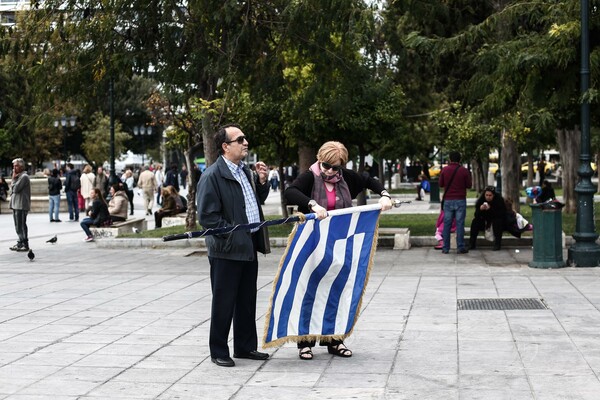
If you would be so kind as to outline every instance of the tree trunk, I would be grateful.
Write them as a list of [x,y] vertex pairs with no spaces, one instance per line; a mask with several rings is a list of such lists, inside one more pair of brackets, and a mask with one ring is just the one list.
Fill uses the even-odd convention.
[[487,181],[484,176],[483,171],[483,165],[482,161],[474,158],[471,162],[472,168],[472,177],[473,183],[472,187],[479,195],[487,185]]
[[298,172],[299,174],[309,169],[311,165],[315,162],[316,158],[316,152],[314,148],[306,143],[298,140],[299,169]]
[[577,126],[574,130],[558,129],[556,131],[561,157],[562,168],[563,196],[563,201],[565,205],[564,211],[568,213],[575,213],[577,209],[577,202],[574,189],[578,179],[577,171],[579,167],[580,142],[581,140],[579,129]]
[[215,143],[214,139],[215,131],[214,131],[212,118],[210,114],[206,113],[202,120],[202,134],[206,166],[208,167],[216,161],[219,155]]
[[501,141],[502,150],[501,157],[502,194],[503,198],[512,200],[515,211],[520,212],[520,201],[519,197],[521,179],[520,160],[520,156],[517,149],[517,144],[513,138],[505,133],[503,133]]

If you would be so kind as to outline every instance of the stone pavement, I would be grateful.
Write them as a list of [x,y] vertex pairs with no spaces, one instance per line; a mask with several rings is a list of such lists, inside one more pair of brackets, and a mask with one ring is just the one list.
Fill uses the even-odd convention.
[[[211,299],[207,259],[188,250],[108,249],[82,242],[83,234],[74,223],[49,224],[46,215],[30,215],[31,246],[37,255],[33,263],[22,253],[8,251],[15,238],[10,215],[1,214],[0,223],[0,399],[271,399],[275,400],[322,399],[598,399],[600,391],[600,270],[568,268],[552,270],[531,269],[526,265],[532,259],[532,250],[473,251],[465,255],[444,255],[430,248],[416,248],[406,251],[378,249],[358,322],[347,343],[355,355],[348,359],[337,358],[316,347],[313,361],[299,361],[294,343],[267,350],[272,356],[266,361],[236,360],[236,368],[220,368],[211,363],[208,350]],[[485,311],[457,310],[458,299],[540,298],[549,308],[541,310]],[[272,254],[260,258],[257,313],[257,331],[261,339],[272,283],[283,249],[277,247]],[[60,238],[55,246],[44,242],[56,231]]]

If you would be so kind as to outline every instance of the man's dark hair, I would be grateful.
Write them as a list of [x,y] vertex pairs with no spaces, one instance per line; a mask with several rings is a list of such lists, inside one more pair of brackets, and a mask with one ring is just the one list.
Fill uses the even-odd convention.
[[57,170],[56,168],[51,171],[51,176],[56,178],[57,176],[58,178],[59,174],[58,168]]
[[66,165],[69,169],[73,170],[74,169],[74,165],[71,163],[67,163]]
[[461,160],[461,156],[460,152],[456,151],[451,151],[449,154],[449,158],[451,162],[460,162]]
[[223,155],[222,144],[228,141],[226,129],[230,127],[234,127],[240,129],[241,131],[241,129],[240,125],[233,123],[229,123],[231,124],[226,124],[220,127],[217,131],[214,137],[214,141],[219,154]]

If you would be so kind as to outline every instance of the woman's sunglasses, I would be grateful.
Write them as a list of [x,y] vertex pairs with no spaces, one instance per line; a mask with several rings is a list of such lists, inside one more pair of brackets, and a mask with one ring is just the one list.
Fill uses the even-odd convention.
[[330,169],[336,172],[340,170],[342,166],[338,165],[333,165],[325,162],[321,162],[321,165],[324,170],[328,170]]

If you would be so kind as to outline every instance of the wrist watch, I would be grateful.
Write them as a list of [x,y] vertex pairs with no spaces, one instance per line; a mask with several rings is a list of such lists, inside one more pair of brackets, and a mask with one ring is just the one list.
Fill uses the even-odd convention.
[[311,209],[318,204],[314,199],[311,199],[308,203],[309,208]]

